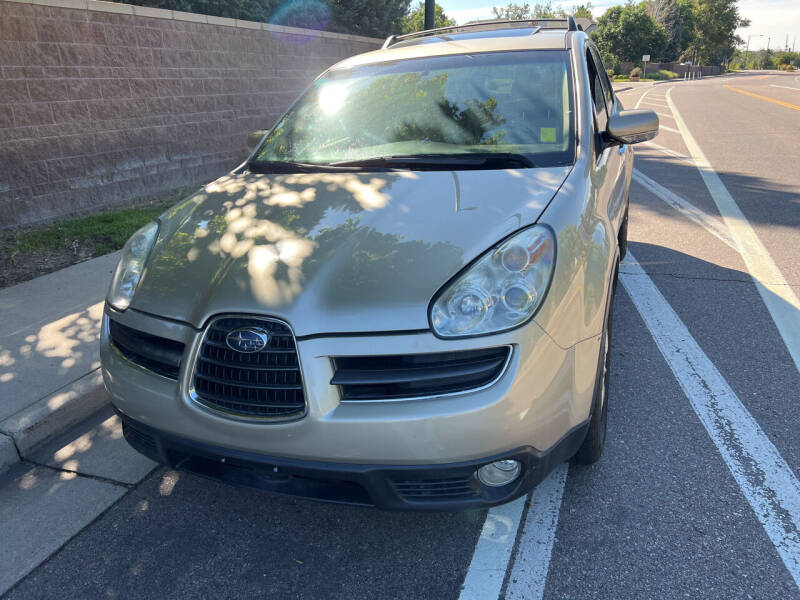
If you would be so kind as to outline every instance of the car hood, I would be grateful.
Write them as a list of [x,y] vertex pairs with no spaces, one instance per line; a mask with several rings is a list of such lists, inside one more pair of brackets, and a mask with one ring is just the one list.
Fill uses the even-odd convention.
[[131,305],[134,309],[202,327],[210,316],[226,313],[264,314],[289,322],[298,336],[320,333],[395,331],[428,329],[428,303],[439,288],[474,258],[517,229],[535,222],[568,174],[569,167],[503,170],[291,174],[287,175],[232,174],[215,181],[162,215],[160,232]]

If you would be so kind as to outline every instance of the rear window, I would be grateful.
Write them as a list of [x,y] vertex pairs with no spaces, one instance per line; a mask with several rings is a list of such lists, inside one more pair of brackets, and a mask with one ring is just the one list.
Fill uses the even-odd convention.
[[566,50],[537,50],[431,57],[370,65],[328,72],[295,104],[271,132],[255,156],[258,161],[286,161],[321,164],[395,155],[484,153],[489,152],[524,154],[537,166],[555,166],[572,164],[574,157],[573,115],[569,56]]

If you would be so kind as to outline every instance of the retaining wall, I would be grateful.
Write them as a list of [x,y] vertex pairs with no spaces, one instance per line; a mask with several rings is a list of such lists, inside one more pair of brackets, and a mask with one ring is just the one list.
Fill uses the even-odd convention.
[[130,204],[133,200],[221,175],[246,157],[246,137],[249,132],[270,127],[291,102],[323,69],[348,56],[378,48],[383,40],[91,0],[0,0],[0,227],[35,223]]

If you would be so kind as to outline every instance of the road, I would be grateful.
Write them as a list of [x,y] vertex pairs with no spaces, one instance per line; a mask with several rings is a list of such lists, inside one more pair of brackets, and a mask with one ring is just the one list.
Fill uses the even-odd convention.
[[526,500],[497,509],[450,514],[407,514],[313,503],[238,489],[158,467],[9,591],[8,599],[47,598],[451,598],[759,598],[800,599],[800,434],[800,365],[797,297],[800,293],[800,77],[766,72],[656,85],[642,85],[618,93],[626,106],[656,109],[664,128],[654,142],[637,146],[631,197],[629,260],[624,263],[615,306],[608,441],[603,459],[593,467],[564,466]]

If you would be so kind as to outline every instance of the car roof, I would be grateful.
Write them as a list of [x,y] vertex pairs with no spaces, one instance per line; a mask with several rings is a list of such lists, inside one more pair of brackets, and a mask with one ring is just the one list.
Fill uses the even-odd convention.
[[459,28],[434,30],[397,38],[390,37],[382,49],[354,56],[337,63],[332,69],[346,69],[369,64],[426,57],[488,52],[530,50],[563,50],[568,48],[569,35],[577,32],[564,29],[549,29],[533,26],[528,23],[521,23],[517,26],[474,28],[463,27]]

